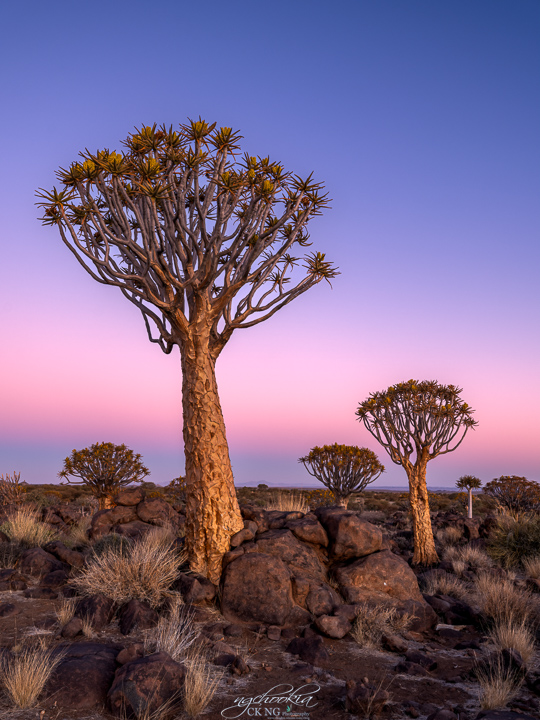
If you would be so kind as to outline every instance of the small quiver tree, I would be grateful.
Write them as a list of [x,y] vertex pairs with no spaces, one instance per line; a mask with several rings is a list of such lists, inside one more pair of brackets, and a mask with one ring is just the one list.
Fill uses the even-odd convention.
[[8,473],[0,475],[0,506],[7,506],[12,505],[17,506],[23,501],[27,486],[26,482],[20,480],[20,473],[15,472],[10,476]]
[[540,484],[536,482],[520,476],[502,476],[489,482],[484,486],[483,491],[486,495],[494,499],[498,505],[516,515],[523,513],[536,513],[540,512]]
[[409,480],[409,495],[413,522],[414,540],[413,563],[423,565],[431,565],[438,562],[431,522],[426,477],[427,463],[439,455],[453,451],[460,445],[469,429],[478,423],[472,419],[473,410],[459,396],[461,389],[451,385],[445,386],[433,381],[422,381],[411,380],[390,387],[386,390],[370,394],[369,398],[359,405],[356,413],[367,429],[387,451],[393,462],[404,467]]
[[99,443],[79,451],[73,450],[71,456],[65,459],[63,470],[58,473],[58,477],[66,479],[69,484],[75,484],[84,485],[92,495],[97,498],[100,510],[112,506],[112,497],[117,493],[119,489],[132,483],[140,483],[149,474],[149,470],[141,463],[141,455],[135,453],[123,444],[118,446],[111,443]]
[[333,493],[337,505],[347,507],[350,498],[353,493],[363,491],[367,485],[375,481],[385,470],[384,466],[380,463],[376,454],[367,448],[336,444],[312,448],[308,455],[299,459],[304,465],[307,471]]
[[460,477],[456,483],[456,487],[461,490],[466,490],[468,494],[468,518],[472,519],[473,515],[472,493],[473,489],[479,489],[482,484],[480,479],[474,476],[470,475],[465,475]]
[[218,583],[221,575],[223,554],[230,549],[230,537],[244,527],[237,500],[215,370],[216,361],[234,331],[260,324],[322,280],[329,281],[339,273],[320,251],[294,255],[309,244],[308,222],[328,206],[328,196],[311,175],[303,179],[268,158],[240,154],[240,134],[227,127],[219,128],[200,119],[174,128],[146,126],[127,136],[122,153],[105,150],[81,153],[81,160],[58,172],[63,187],[37,193],[44,211],[43,223],[57,227],[64,243],[95,281],[117,287],[142,313],[149,338],[167,354],[179,347],[182,373],[183,434],[186,463],[186,545],[191,569]]

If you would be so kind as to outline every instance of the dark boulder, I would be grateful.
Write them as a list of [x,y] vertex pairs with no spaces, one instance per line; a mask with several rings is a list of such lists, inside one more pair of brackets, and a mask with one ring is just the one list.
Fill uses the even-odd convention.
[[324,645],[323,639],[319,636],[315,636],[302,638],[295,638],[287,645],[286,652],[297,655],[305,662],[315,666],[322,667],[328,664],[330,657]]
[[113,499],[117,506],[124,506],[129,507],[136,506],[145,499],[145,492],[143,488],[139,487],[126,487],[121,490]]
[[315,513],[328,534],[330,545],[330,553],[333,560],[345,560],[363,557],[381,550],[383,538],[381,530],[365,520],[361,520],[357,513],[337,507],[323,508],[316,509]]
[[310,513],[299,519],[291,520],[286,523],[286,527],[293,532],[296,537],[301,541],[324,547],[327,547],[329,542],[327,534],[315,515]]
[[41,548],[32,548],[23,552],[17,563],[17,567],[20,572],[35,576],[42,576],[56,570],[64,570],[64,565],[55,557]]
[[140,520],[144,522],[152,525],[164,527],[171,526],[176,529],[179,524],[179,520],[178,515],[167,502],[159,498],[151,498],[143,501],[137,505],[136,511]]
[[366,599],[366,593],[383,593],[393,598],[405,601],[411,599],[423,603],[423,598],[420,592],[415,574],[404,560],[387,550],[383,550],[360,559],[347,566],[336,571],[336,577],[348,602],[360,602]]
[[140,630],[144,630],[152,628],[158,623],[159,619],[158,613],[146,603],[136,599],[133,599],[121,606],[118,612],[119,624],[120,632],[124,635],[128,635],[136,628]]
[[258,536],[256,545],[259,553],[263,553],[274,556],[280,559],[286,564],[293,574],[322,579],[326,579],[326,569],[314,550],[298,540],[289,529],[270,530]]
[[115,601],[101,594],[94,595],[81,598],[78,602],[75,609],[75,615],[83,620],[86,619],[95,630],[101,630],[109,624],[114,616],[115,608]]
[[186,603],[195,604],[213,600],[217,590],[215,585],[204,576],[194,573],[190,574],[180,573],[175,581],[174,588],[180,591]]

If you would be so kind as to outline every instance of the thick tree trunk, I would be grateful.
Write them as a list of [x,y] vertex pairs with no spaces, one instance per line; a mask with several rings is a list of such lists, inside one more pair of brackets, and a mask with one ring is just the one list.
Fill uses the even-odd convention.
[[209,351],[209,335],[198,328],[191,338],[180,342],[182,373],[183,432],[186,462],[186,544],[191,570],[202,574],[217,584],[221,575],[223,554],[230,549],[230,537],[244,527],[238,505],[230,461],[224,421],[219,399],[215,374],[215,362]]
[[472,488],[468,488],[468,519],[472,519],[473,515],[472,498]]
[[350,499],[350,495],[339,495],[334,493],[335,500],[335,504],[340,507],[342,507],[346,509],[348,508],[349,501]]
[[409,492],[413,523],[414,545],[413,564],[429,566],[438,563],[439,559],[435,547],[429,508],[429,502],[426,481],[426,463],[420,460],[413,466],[407,469],[409,484]]

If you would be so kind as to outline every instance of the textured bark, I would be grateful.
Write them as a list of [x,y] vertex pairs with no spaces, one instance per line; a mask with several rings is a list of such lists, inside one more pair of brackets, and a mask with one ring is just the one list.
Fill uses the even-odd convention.
[[219,399],[215,374],[215,360],[209,351],[209,331],[199,326],[189,339],[183,339],[180,344],[182,364],[183,429],[186,463],[186,544],[191,570],[200,573],[216,584],[220,579],[223,554],[230,550],[230,537],[244,527],[236,496],[222,412]]
[[426,472],[427,460],[418,459],[416,463],[406,468],[409,481],[409,493],[413,522],[414,544],[413,564],[429,566],[437,563],[439,559],[435,547],[429,507],[429,501],[426,482]]
[[472,488],[468,488],[468,518],[471,519],[473,518],[472,496]]

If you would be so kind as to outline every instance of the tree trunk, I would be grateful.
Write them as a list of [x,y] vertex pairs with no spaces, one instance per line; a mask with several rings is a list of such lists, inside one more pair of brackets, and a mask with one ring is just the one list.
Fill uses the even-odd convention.
[[219,399],[215,374],[215,361],[209,353],[209,334],[198,328],[189,339],[183,338],[180,342],[182,376],[183,433],[186,463],[186,544],[191,570],[200,573],[217,584],[221,575],[223,554],[229,550],[231,536],[243,528],[243,522],[238,505],[230,461],[224,421]]
[[342,495],[336,494],[334,491],[335,502],[336,506],[345,508],[346,510],[348,507],[349,502],[350,498],[350,495]]
[[468,488],[468,519],[472,519],[473,515],[472,498],[472,488]]
[[414,545],[413,564],[429,566],[438,563],[439,559],[435,547],[429,508],[429,502],[426,481],[426,469],[427,463],[420,460],[414,465],[407,469],[409,484],[409,492],[413,523]]

